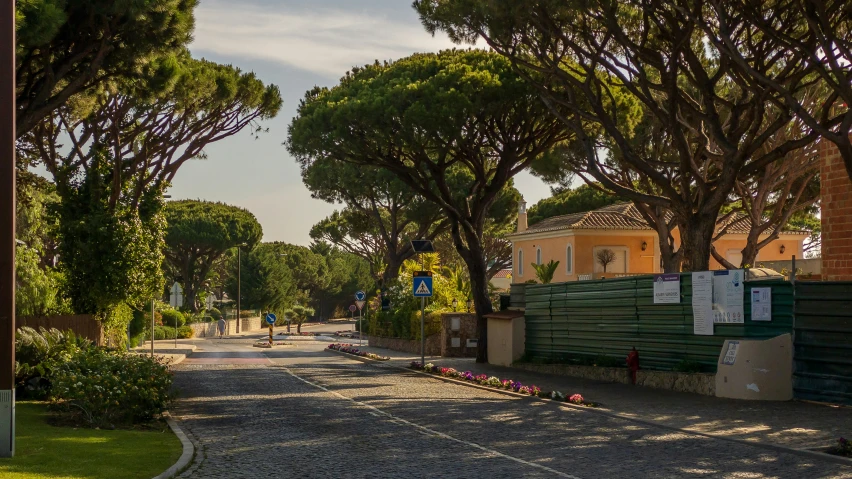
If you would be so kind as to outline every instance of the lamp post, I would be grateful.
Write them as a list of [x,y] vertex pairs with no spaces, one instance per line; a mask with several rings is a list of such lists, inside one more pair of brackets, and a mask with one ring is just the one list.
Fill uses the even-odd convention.
[[453,299],[452,302],[453,311],[456,312],[457,312],[458,300],[459,299]]
[[0,1],[0,457],[14,457],[15,434],[14,364],[15,360],[15,295],[16,275],[15,271],[16,223],[16,172],[15,149],[16,127],[15,117],[16,113],[15,78],[16,67],[15,54],[15,0]]
[[238,252],[238,277],[237,306],[236,329],[236,333],[239,334],[240,333],[241,313],[241,248],[248,245],[246,243],[243,243],[236,245]]
[[473,300],[470,298],[468,298],[467,303],[467,312],[470,313],[473,305]]

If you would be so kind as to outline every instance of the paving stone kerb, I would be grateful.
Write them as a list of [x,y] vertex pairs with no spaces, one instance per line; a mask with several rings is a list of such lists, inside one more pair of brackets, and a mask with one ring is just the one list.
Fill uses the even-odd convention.
[[682,477],[686,475],[799,478],[852,476],[852,468],[787,454],[634,423],[576,410],[559,410],[539,401],[530,401],[378,367],[370,367],[339,357],[312,354],[292,357],[286,366],[252,367],[178,368],[176,379],[185,392],[174,410],[199,446],[196,463],[181,478],[280,477],[293,470],[306,477],[555,477],[554,470],[564,477],[632,477],[637,478]]
[[[524,384],[534,384],[545,390],[556,390],[568,394],[581,393],[587,400],[602,403],[602,410],[687,431],[797,449],[815,449],[830,446],[840,437],[848,437],[852,432],[852,408],[826,405],[798,401],[780,402],[750,401],[718,398],[680,392],[652,389],[585,379],[531,372],[514,368],[475,363],[473,359],[428,357],[427,362],[446,367],[520,381]],[[392,358],[384,364],[405,368],[414,360],[419,361],[419,357],[385,349],[364,346],[363,350]]]

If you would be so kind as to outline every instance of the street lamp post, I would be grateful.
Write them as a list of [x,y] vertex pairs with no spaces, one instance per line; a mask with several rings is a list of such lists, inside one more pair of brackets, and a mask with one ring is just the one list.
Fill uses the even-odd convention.
[[241,248],[248,245],[246,243],[242,243],[237,245],[236,245],[238,252],[238,277],[237,306],[236,329],[236,333],[239,334],[240,333],[241,313]]
[[14,457],[15,441],[15,401],[14,392],[15,334],[15,287],[16,283],[15,262],[16,171],[15,150],[16,126],[15,117],[16,113],[15,80],[16,65],[15,56],[15,0],[0,1],[0,457]]
[[456,312],[457,312],[458,300],[459,299],[453,299],[452,302],[453,311]]

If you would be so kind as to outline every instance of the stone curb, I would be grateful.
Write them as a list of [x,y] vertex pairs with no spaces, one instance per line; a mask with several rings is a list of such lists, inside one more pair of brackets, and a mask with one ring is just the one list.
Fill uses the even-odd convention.
[[181,442],[183,449],[182,453],[176,463],[175,463],[165,471],[152,479],[169,479],[174,477],[189,465],[192,461],[195,454],[194,446],[187,436],[174,419],[167,415],[166,419],[168,425]]
[[748,441],[727,436],[671,426],[653,421],[637,418],[608,410],[586,406],[582,406],[518,393],[511,391],[498,389],[416,370],[406,367],[389,364],[385,361],[379,361],[330,350],[326,350],[369,364],[383,364],[383,366],[451,383],[515,397],[545,402],[557,407],[568,408],[603,415],[608,417],[630,421],[644,425],[716,439],[757,447],[784,453],[788,453],[835,463],[852,467],[852,458],[847,458],[813,450],[793,448],[774,444]]

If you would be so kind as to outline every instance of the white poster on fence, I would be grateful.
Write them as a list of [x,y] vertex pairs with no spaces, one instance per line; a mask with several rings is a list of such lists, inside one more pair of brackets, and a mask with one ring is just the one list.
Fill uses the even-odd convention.
[[714,335],[713,304],[713,278],[712,273],[708,271],[692,273],[692,305],[694,321],[694,335]]
[[724,271],[713,271],[713,307],[714,323],[744,323],[744,270],[722,270]]
[[675,273],[673,274],[658,274],[654,275],[654,304],[680,304],[680,274]]
[[762,287],[760,288],[752,288],[751,313],[751,321],[772,321],[771,294],[771,288],[767,287]]

